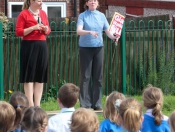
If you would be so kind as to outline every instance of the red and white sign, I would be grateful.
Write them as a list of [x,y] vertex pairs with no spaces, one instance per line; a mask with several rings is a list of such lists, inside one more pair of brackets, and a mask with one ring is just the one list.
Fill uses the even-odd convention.
[[112,20],[109,27],[109,31],[113,34],[117,36],[116,42],[118,42],[119,37],[120,38],[123,25],[125,17],[122,15],[116,12],[115,12],[113,16]]

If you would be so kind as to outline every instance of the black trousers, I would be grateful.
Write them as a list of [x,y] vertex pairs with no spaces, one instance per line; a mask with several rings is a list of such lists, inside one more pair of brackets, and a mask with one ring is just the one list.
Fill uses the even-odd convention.
[[80,94],[80,106],[86,108],[94,108],[98,107],[102,108],[102,101],[101,103],[102,95],[102,89],[103,71],[103,62],[104,48],[102,47],[80,47],[79,50],[80,61],[81,75]]

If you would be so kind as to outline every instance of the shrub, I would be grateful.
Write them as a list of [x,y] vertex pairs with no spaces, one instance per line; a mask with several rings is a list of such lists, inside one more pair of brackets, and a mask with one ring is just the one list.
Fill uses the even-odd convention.
[[[0,22],[2,22],[3,26],[3,32],[7,31],[7,25],[9,21],[8,19],[3,12],[0,12]],[[6,36],[7,35],[3,34],[3,37],[6,38]]]

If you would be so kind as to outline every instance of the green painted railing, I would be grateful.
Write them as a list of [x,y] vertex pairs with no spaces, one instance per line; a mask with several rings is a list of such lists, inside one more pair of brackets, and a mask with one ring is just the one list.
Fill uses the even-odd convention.
[[3,38],[2,40],[3,36],[2,27],[2,23],[0,23],[0,100],[4,99],[4,80],[3,82],[4,78],[4,74],[3,69],[4,71],[4,65],[3,60],[4,62],[3,55]]
[[[162,87],[164,91],[169,92],[175,85],[173,85],[174,81],[174,59],[171,64],[171,61],[174,56],[174,32],[171,21],[164,22],[160,20],[156,22],[151,20],[145,23],[142,19],[137,24],[134,20],[130,20],[122,29],[122,35],[119,41],[117,47],[104,33],[104,60],[103,71],[104,75],[103,82],[103,94],[107,95],[111,92],[115,90],[122,92],[129,95],[140,94],[143,88],[149,83],[159,87],[160,79],[160,75],[165,76],[166,79],[161,78],[163,83],[168,81],[169,85],[164,85],[162,82]],[[76,22],[74,21],[67,23],[63,21],[58,24],[55,22],[51,22],[50,24],[52,31],[47,38],[48,48],[49,54],[48,83],[44,85],[43,99],[46,100],[50,97],[55,97],[58,89],[63,83],[67,82],[71,82],[79,86],[80,80],[79,53],[78,48],[78,37],[76,33]],[[19,83],[19,65],[20,59],[19,55],[21,38],[15,36],[14,27],[14,23],[7,24],[8,30],[4,32],[8,37],[1,39],[2,31],[2,25],[0,25],[0,55],[2,62],[0,65],[0,93],[1,99],[5,98],[9,98],[10,94],[9,90],[14,91],[23,91],[23,85]],[[168,72],[168,76],[164,73]],[[165,69],[161,68],[165,66]]]

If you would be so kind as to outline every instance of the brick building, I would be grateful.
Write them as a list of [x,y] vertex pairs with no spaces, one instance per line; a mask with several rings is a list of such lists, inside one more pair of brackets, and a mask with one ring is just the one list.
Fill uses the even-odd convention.
[[127,16],[128,15],[132,16],[132,15],[136,17],[139,16],[152,16],[157,15],[170,14],[170,16],[174,15],[175,13],[175,0],[106,0],[106,4],[108,8],[106,16],[112,16],[115,11],[116,11],[122,14]]
[[[137,16],[140,15],[144,16],[157,15],[168,14],[172,15],[175,14],[175,1],[173,0],[99,0],[100,7],[99,10],[104,13],[107,17],[112,17],[115,11],[116,11],[124,15],[128,15],[129,14]],[[42,8],[47,12],[48,17],[76,17],[80,14],[79,13],[84,11],[84,6],[85,0],[43,0],[43,4]],[[22,5],[24,0],[1,0],[0,3],[0,12],[5,12],[8,17],[16,17],[19,13],[21,10]]]

